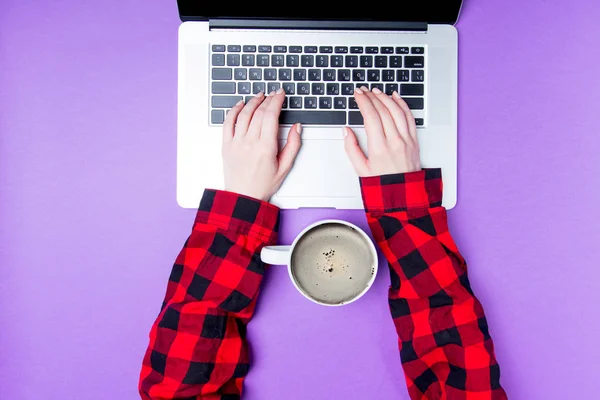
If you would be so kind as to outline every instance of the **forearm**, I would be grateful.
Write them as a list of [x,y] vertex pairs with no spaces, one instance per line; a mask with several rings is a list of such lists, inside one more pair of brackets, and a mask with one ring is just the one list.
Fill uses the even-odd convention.
[[471,290],[467,276],[466,265],[448,231],[446,211],[441,205],[442,195],[441,172],[435,169],[410,173],[360,179],[368,221],[374,236],[389,263],[391,278],[389,305],[398,335],[402,361],[411,399],[441,399],[452,398],[503,399],[507,397],[499,383],[499,368],[494,355],[493,344],[488,332],[487,322],[481,305]]
[[142,399],[169,399],[180,398],[215,399],[227,394],[237,396],[241,394],[242,382],[249,368],[248,352],[245,335],[247,323],[252,316],[265,266],[260,260],[260,250],[265,245],[275,243],[279,218],[279,209],[267,203],[227,192],[207,190],[202,199],[192,232],[179,255],[172,270],[163,307],[150,332],[150,343],[145,355],[141,372],[139,389]]

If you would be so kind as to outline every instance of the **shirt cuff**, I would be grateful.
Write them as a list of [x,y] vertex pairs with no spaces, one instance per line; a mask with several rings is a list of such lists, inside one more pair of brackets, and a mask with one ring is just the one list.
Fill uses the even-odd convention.
[[206,189],[200,203],[195,222],[213,225],[219,228],[232,231],[259,239],[269,245],[276,242],[279,225],[279,208],[267,202],[243,195],[227,191]]
[[442,202],[442,182],[441,169],[424,169],[419,171],[369,177],[361,177],[360,182],[363,201],[366,212],[386,212],[405,211],[409,209],[437,207],[441,206]]

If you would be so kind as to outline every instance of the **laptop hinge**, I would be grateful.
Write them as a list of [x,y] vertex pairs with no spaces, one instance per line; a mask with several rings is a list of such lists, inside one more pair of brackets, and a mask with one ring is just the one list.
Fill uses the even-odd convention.
[[216,18],[208,20],[210,29],[299,29],[322,30],[337,30],[404,31],[427,31],[427,23],[423,22],[372,21],[352,21],[330,20],[287,20],[265,19],[229,19]]

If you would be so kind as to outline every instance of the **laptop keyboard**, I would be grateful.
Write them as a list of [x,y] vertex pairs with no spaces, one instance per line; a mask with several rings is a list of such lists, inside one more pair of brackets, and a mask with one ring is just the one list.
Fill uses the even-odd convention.
[[[211,110],[210,119],[212,125],[221,125],[228,110],[241,100],[248,101],[261,91],[267,94],[282,88],[287,92],[279,122],[285,124],[300,123],[318,125],[363,125],[363,120],[353,96],[354,88],[364,86],[372,89],[376,87],[390,96],[396,90],[413,110],[425,110],[425,47],[393,46],[311,46],[233,45],[215,45],[211,48]],[[417,125],[422,127],[425,123],[423,118],[416,118]]]

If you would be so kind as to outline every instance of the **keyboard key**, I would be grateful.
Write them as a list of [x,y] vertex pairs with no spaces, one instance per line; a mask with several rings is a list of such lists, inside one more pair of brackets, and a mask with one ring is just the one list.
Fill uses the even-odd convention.
[[346,107],[347,101],[345,97],[335,97],[333,103],[335,109],[346,109]]
[[369,70],[367,73],[367,80],[371,82],[380,80],[380,70]]
[[334,67],[343,67],[344,57],[342,56],[331,56],[331,66]]
[[249,82],[239,82],[238,85],[238,94],[250,94],[251,92],[251,83]]
[[312,55],[302,55],[301,58],[301,65],[304,67],[313,67],[314,65],[314,56]]
[[281,87],[279,82],[270,82],[268,83],[267,84],[267,93],[271,94],[269,93],[275,92],[281,88],[279,87]]
[[253,94],[257,94],[261,92],[264,93],[266,92],[266,84],[263,82],[254,82],[253,85]]
[[287,51],[287,46],[274,46],[274,52],[277,53],[286,53]]
[[264,79],[268,81],[273,81],[277,79],[277,70],[275,69],[270,68],[264,70]]
[[407,70],[398,70],[397,72],[397,76],[396,80],[399,81],[404,82],[408,82],[409,80],[409,71]]
[[[316,109],[317,107],[317,98],[315,97],[305,97],[304,100],[304,108],[309,109]],[[299,121],[295,121],[293,122],[297,122]]]
[[224,121],[224,110],[211,110],[211,123],[214,124],[222,124]]
[[214,108],[231,108],[237,104],[240,100],[244,100],[242,96],[212,96],[211,101],[211,106]]
[[226,47],[224,46],[226,45],[212,45],[212,51],[215,52],[225,52]]
[[335,49],[335,53],[339,54],[343,54],[348,53],[348,47],[346,46],[336,46]]
[[363,52],[363,47],[359,46],[354,46],[350,47],[350,53],[357,54],[362,54]]
[[388,95],[392,95],[394,91],[398,92],[398,84],[386,84],[385,87],[385,93]]
[[231,68],[213,68],[212,71],[212,79],[215,80],[231,80],[232,78],[232,74],[233,72]]
[[284,99],[282,105],[282,109],[287,109],[288,107],[288,97],[284,97]]
[[404,84],[400,85],[400,95],[402,96],[406,95],[411,96],[420,96],[424,95],[424,85],[422,84]]
[[354,84],[350,83],[349,84],[345,83],[341,85],[343,95],[349,95],[349,96],[353,95],[354,91]]
[[352,111],[348,113],[348,125],[364,125],[364,121],[361,113],[357,111]]
[[225,55],[223,54],[213,54],[212,57],[212,65],[215,66],[224,66],[225,64]]
[[243,48],[243,52],[256,52],[256,46],[254,45],[244,45]]
[[313,83],[312,86],[312,94],[315,95],[321,95],[325,94],[325,87],[323,83]]
[[234,69],[234,79],[237,80],[246,80],[247,78],[247,69],[245,68],[238,68]]
[[396,54],[409,54],[409,48],[407,47],[396,47]]
[[341,69],[339,70],[338,71],[338,81],[350,81],[351,79],[351,71],[348,69]]
[[242,57],[242,65],[245,66],[254,66],[255,62],[255,55],[253,54],[243,54]]
[[345,66],[348,67],[357,67],[358,65],[358,56],[353,56],[349,55],[345,57]]
[[250,68],[249,71],[249,79],[252,80],[261,80],[262,78],[262,69],[258,68]]
[[378,54],[379,52],[379,48],[377,47],[366,47],[366,51],[364,51],[368,54]]
[[405,63],[405,68],[424,68],[424,57],[422,56],[406,56],[404,61]]
[[393,70],[383,70],[382,73],[382,81],[387,81],[391,82],[395,81],[395,71]]
[[424,54],[424,47],[412,47],[411,50],[411,54]]
[[248,104],[248,102],[254,98],[254,96],[245,96],[244,103],[247,104]]
[[302,108],[302,97],[290,97],[290,108],[294,109],[298,109]]
[[241,46],[239,45],[228,45],[227,47],[227,51],[230,52],[241,52]]
[[375,59],[375,67],[382,68],[386,68],[387,66],[387,56],[376,56]]
[[340,85],[337,83],[328,83],[326,86],[326,94],[329,96],[335,96],[339,95]]
[[423,82],[424,80],[424,71],[422,70],[413,70],[411,73],[412,76],[411,79],[414,82]]
[[317,53],[317,46],[305,46],[304,48],[304,52],[307,53]]
[[320,81],[321,79],[321,70],[317,69],[312,69],[308,70],[308,80],[311,81]]
[[297,55],[287,55],[286,58],[286,66],[289,67],[298,67],[299,65],[299,56]]
[[258,55],[257,58],[257,66],[263,66],[267,67],[271,64],[269,62],[269,57],[270,56],[262,54],[264,55]]
[[380,83],[373,83],[372,85],[371,83],[371,88],[369,89],[373,90],[374,88],[378,88],[379,90],[383,92],[384,88],[384,85]]
[[319,52],[322,53],[332,53],[333,51],[333,47],[331,46],[320,46],[319,48]]
[[358,105],[354,97],[349,97],[348,100],[349,108],[352,109],[359,109]]
[[415,122],[417,126],[423,126],[424,124],[424,119],[422,118],[415,118]]
[[390,65],[389,66],[393,68],[398,68],[402,67],[402,57],[400,56],[391,56],[389,62]]
[[356,82],[357,81],[365,81],[366,77],[366,73],[364,69],[357,69],[353,70],[353,78],[352,80]]
[[261,53],[270,53],[272,51],[272,47],[271,46],[267,46],[263,45],[264,46],[258,46],[258,52]]
[[329,57],[325,55],[320,55],[316,56],[316,66],[319,67],[328,67],[328,65]]
[[211,92],[214,94],[234,94],[236,93],[235,88],[236,90],[235,83],[233,82],[213,82],[211,88]]
[[310,84],[308,83],[298,83],[297,86],[297,94],[302,95],[306,95],[310,94]]
[[291,95],[295,94],[295,84],[293,83],[283,83],[282,86],[286,94]]
[[271,56],[271,65],[274,66],[284,66],[284,61],[285,59],[283,55],[279,55],[275,54]]
[[293,74],[294,72],[294,80],[297,81],[305,81],[306,79],[306,69],[294,69]]
[[302,53],[302,46],[289,46],[289,52],[292,53]]
[[392,47],[381,47],[381,53],[384,54],[393,54],[394,52],[394,48]]
[[360,66],[363,68],[369,68],[373,66],[373,56],[360,56]]
[[240,55],[238,54],[228,54],[227,57],[227,65],[230,66],[239,66],[240,64]]
[[319,100],[319,108],[322,109],[331,109],[332,107],[332,98],[330,97],[321,97]]
[[324,69],[323,72],[323,80],[326,81],[335,81],[336,79],[336,70],[332,69]]
[[416,97],[414,98],[403,98],[406,102],[408,105],[410,109],[415,109],[420,110],[424,109],[424,99],[421,97],[418,98]]
[[291,81],[292,79],[292,73],[291,69],[279,69],[279,80],[282,81]]
[[346,111],[282,111],[279,117],[279,123],[281,124],[290,125],[299,122],[303,124],[310,125],[346,125]]

